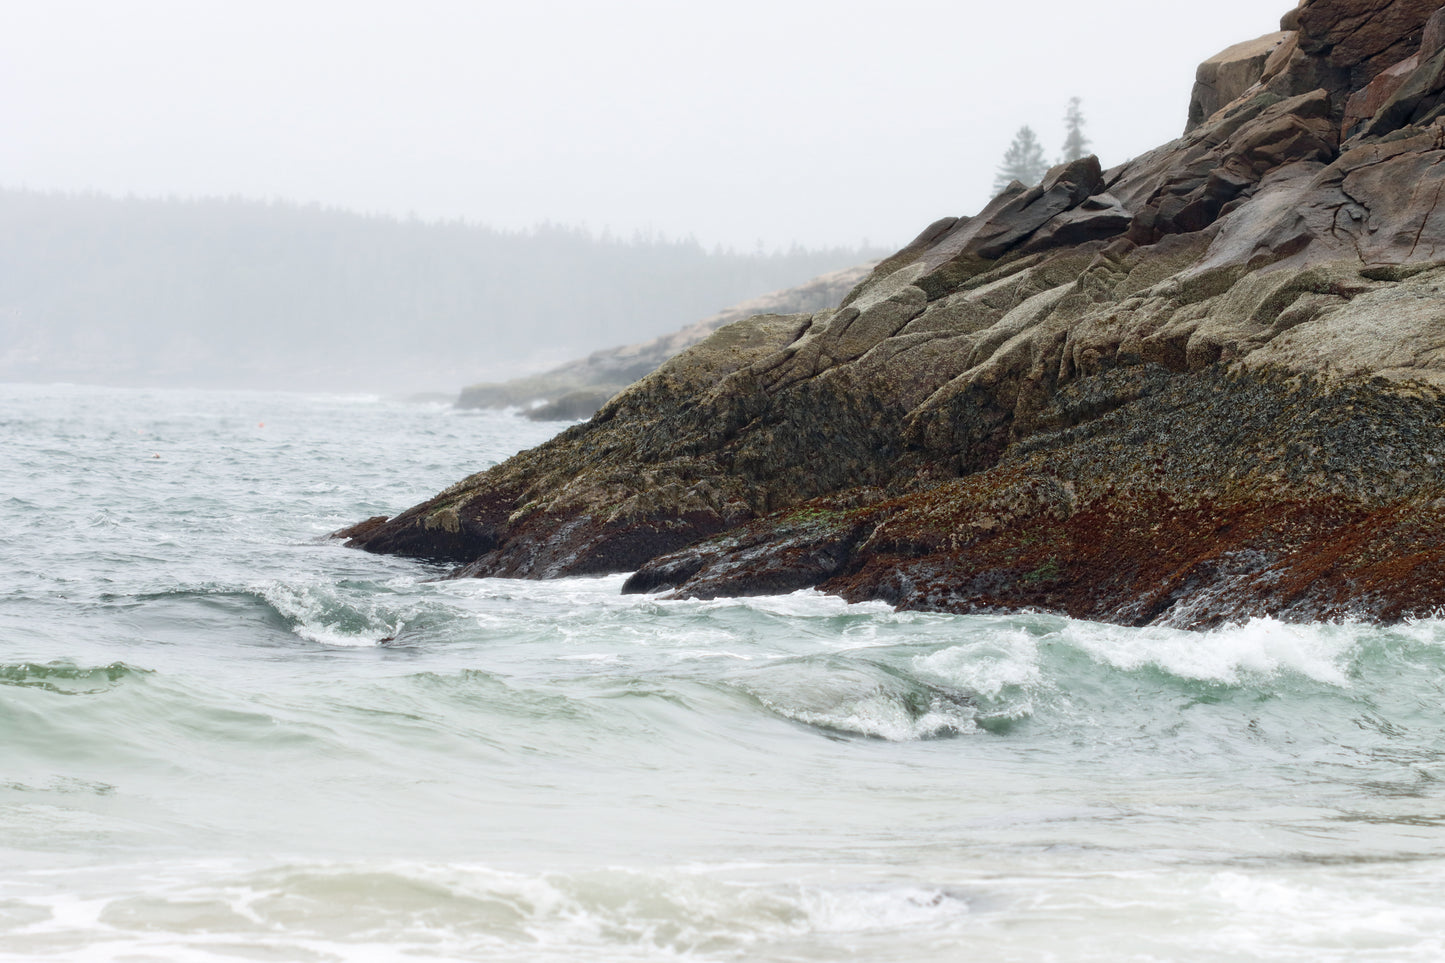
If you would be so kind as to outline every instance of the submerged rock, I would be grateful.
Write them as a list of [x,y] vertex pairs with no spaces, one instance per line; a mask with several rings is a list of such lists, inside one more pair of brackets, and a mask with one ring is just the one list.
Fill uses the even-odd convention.
[[453,562],[458,574],[538,577],[636,570],[627,589],[708,597],[818,587],[847,597],[943,611],[1042,608],[1117,622],[1204,625],[1256,615],[1394,620],[1429,613],[1445,599],[1445,464],[1445,211],[1445,99],[1434,5],[1394,0],[1304,0],[1280,34],[1222,55],[1207,74],[1219,105],[1199,95],[1185,136],[1107,172],[1092,157],[1056,168],[1038,186],[1013,185],[975,217],[945,217],[876,268],[834,309],[734,322],[611,399],[593,419],[388,521],[352,531],[348,545]]

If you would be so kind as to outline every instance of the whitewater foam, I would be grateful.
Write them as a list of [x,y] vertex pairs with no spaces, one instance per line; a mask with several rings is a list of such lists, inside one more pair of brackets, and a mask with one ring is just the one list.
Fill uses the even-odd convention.
[[71,959],[118,960],[149,953],[186,962],[227,958],[238,949],[288,956],[300,950],[350,960],[413,958],[515,960],[744,959],[820,939],[852,958],[859,939],[877,948],[898,937],[957,932],[969,915],[968,901],[955,891],[909,884],[787,884],[728,881],[709,869],[652,872],[615,868],[529,875],[466,864],[293,864],[262,868],[208,861],[152,867],[113,867],[112,872],[140,871],[118,895],[95,893],[116,883],[93,871],[82,893],[51,892],[39,876],[5,887],[0,959],[21,959],[31,952]]
[[1298,625],[1262,618],[1201,633],[1161,627],[1130,629],[1096,623],[1074,622],[1063,628],[1060,638],[1100,662],[1129,672],[1148,666],[1180,678],[1234,686],[1252,678],[1269,679],[1292,673],[1323,684],[1344,688],[1351,684],[1347,673],[1348,659],[1355,646],[1360,629],[1345,625]]
[[1166,960],[1429,961],[1441,957],[1445,779],[1445,623],[1298,626],[1264,620],[1205,633],[1098,625],[1034,613],[982,616],[898,612],[804,591],[774,598],[691,601],[620,595],[622,576],[555,581],[441,580],[443,566],[350,551],[317,536],[367,516],[394,512],[540,438],[545,428],[492,413],[462,415],[377,401],[0,386],[0,495],[9,523],[0,558],[0,730],[8,734],[0,792],[0,959],[368,959],[738,961]]
[[872,662],[835,657],[780,660],[741,675],[735,685],[773,713],[799,723],[837,733],[866,736],[894,742],[914,741],[976,732],[975,709],[965,699]]
[[291,632],[300,638],[321,645],[344,647],[375,646],[396,639],[407,627],[406,614],[387,605],[384,597],[371,591],[359,596],[328,582],[313,580],[306,582],[274,580],[251,587],[250,591],[263,600],[289,624]]

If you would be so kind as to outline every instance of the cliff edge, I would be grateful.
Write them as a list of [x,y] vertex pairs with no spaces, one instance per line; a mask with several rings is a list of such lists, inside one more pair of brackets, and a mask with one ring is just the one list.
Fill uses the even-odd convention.
[[1039,186],[1013,185],[974,217],[945,217],[876,268],[836,308],[804,314],[755,316],[726,326],[613,398],[590,420],[389,520],[374,519],[344,533],[353,547],[448,561],[458,574],[530,577],[633,571],[627,589],[704,597],[821,588],[853,600],[884,599],[901,607],[953,611],[1040,608],[1119,623],[1203,626],[1256,615],[1394,620],[1432,613],[1445,595],[1445,209],[1445,9],[1415,0],[1304,0],[1273,35],[1232,48],[1201,66],[1183,137],[1107,172],[1091,157],[1052,170]]

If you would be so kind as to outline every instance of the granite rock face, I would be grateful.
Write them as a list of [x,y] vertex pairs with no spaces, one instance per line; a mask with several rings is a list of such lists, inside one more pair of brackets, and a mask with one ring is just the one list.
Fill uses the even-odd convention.
[[1191,130],[1260,81],[1270,57],[1294,34],[1286,30],[1234,45],[1200,64],[1196,73],[1196,81],[1189,107],[1186,133]]
[[975,217],[945,217],[876,268],[834,308],[732,323],[613,398],[593,419],[386,522],[370,520],[347,534],[355,547],[446,560],[462,575],[550,576],[635,570],[627,589],[709,597],[817,587],[849,597],[952,612],[1036,607],[1133,624],[1203,625],[1252,616],[1398,619],[1432,612],[1445,596],[1445,314],[1445,96],[1436,5],[1400,0],[1307,0],[1285,18],[1286,32],[1216,57],[1208,77],[1218,105],[1196,95],[1197,113],[1184,137],[1107,172],[1092,157],[1053,169],[1039,186],[1013,185]]

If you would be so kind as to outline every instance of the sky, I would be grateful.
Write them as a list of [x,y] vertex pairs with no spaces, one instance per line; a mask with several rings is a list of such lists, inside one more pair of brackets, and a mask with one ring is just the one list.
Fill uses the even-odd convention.
[[0,187],[186,197],[229,195],[312,203],[369,213],[465,220],[519,230],[548,220],[628,237],[640,231],[744,250],[833,245],[901,246],[939,216],[974,213],[988,200],[997,164],[1020,125],[1031,125],[1052,155],[1059,149],[1068,98],[1082,97],[1088,135],[1107,168],[1181,133],[1196,64],[1226,46],[1275,30],[1289,0],[1214,0],[1207,8],[1177,0],[1016,0],[1010,4],[969,0],[730,0],[726,3],[550,0],[246,0],[48,0],[7,4],[0,50]]

